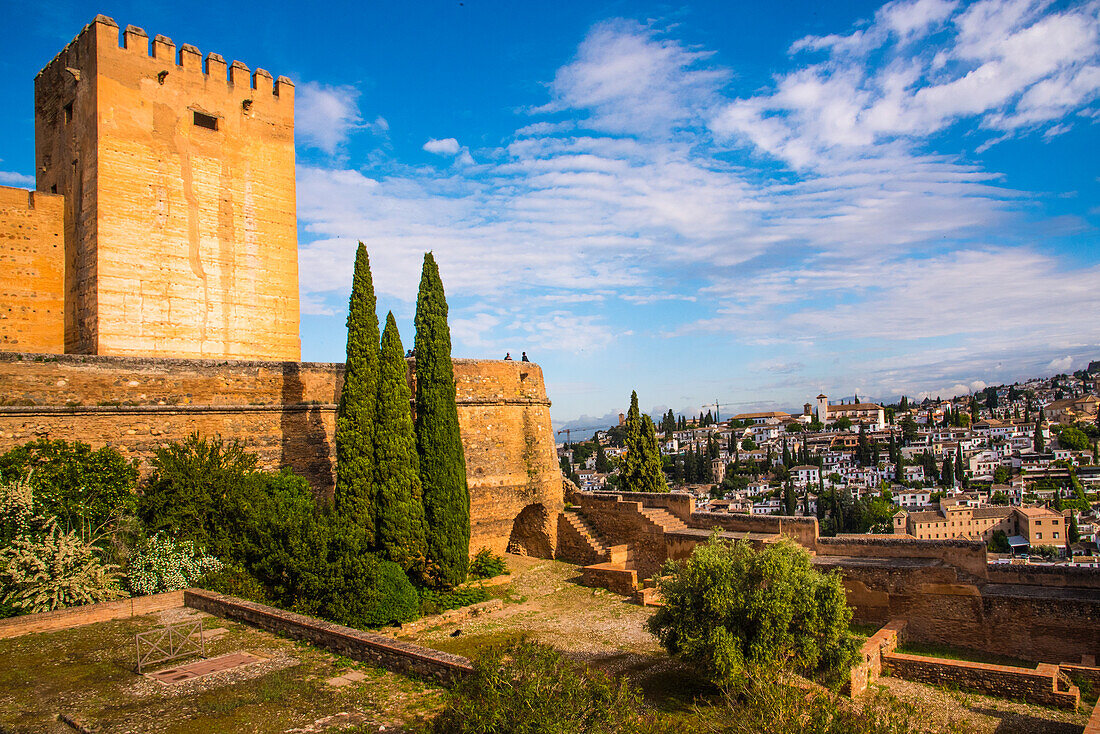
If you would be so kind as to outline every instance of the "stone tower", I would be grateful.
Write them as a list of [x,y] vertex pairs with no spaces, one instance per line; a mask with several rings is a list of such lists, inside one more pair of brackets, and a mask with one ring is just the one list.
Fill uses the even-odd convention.
[[129,25],[120,37],[118,24],[101,14],[35,78],[36,181],[38,190],[65,196],[65,352],[86,354],[233,359],[300,360],[299,311],[295,192],[294,89],[290,80],[234,62],[230,65],[212,52],[204,60],[197,49],[157,35],[151,43],[144,30]]

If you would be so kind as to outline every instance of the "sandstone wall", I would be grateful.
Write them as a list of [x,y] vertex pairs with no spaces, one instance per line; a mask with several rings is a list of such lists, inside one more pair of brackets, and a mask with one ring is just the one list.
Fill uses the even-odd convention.
[[[343,373],[342,364],[199,360],[57,355],[0,354],[0,451],[42,437],[85,441],[95,446],[110,445],[146,464],[156,448],[167,442],[183,440],[192,432],[239,438],[260,455],[265,468],[288,466],[307,477],[318,491],[330,494],[334,485],[335,415]],[[485,546],[499,553],[508,549],[551,558],[557,535],[556,522],[562,506],[562,485],[541,369],[533,363],[455,359],[456,395],[471,497],[472,553]]]
[[0,351],[56,353],[64,353],[64,304],[65,282],[64,200],[61,196],[0,186]]
[[628,545],[630,549],[629,568],[637,571],[637,577],[644,579],[654,576],[668,557],[669,546],[664,529],[641,513],[642,501],[625,501],[618,494],[577,492],[575,497],[585,518],[609,545]]
[[63,194],[72,217],[66,253],[70,266],[66,327],[67,351],[94,354],[200,357],[294,359],[300,357],[294,139],[294,89],[290,81],[222,59],[160,36],[151,40],[143,30],[130,26],[121,35],[115,21],[99,15],[35,79],[35,107],[37,189]]
[[922,558],[938,560],[954,567],[976,579],[985,579],[987,574],[986,547],[984,542],[957,539],[937,540],[921,540],[909,538],[872,537],[848,535],[818,538],[817,549],[818,556],[834,556],[881,558]]

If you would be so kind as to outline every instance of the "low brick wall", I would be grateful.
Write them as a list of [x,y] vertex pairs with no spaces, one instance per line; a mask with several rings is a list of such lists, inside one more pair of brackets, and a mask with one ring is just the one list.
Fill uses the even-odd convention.
[[883,663],[889,667],[892,676],[936,685],[949,686],[1005,698],[1020,699],[1028,702],[1076,711],[1080,701],[1079,688],[1060,682],[1058,665],[1041,664],[1031,669],[934,658],[890,652],[883,654]]
[[582,569],[581,584],[593,588],[603,588],[620,595],[633,597],[637,589],[637,571],[623,568],[622,564],[605,563],[587,566]]
[[864,693],[868,687],[879,679],[882,669],[882,655],[894,651],[897,647],[900,634],[906,626],[906,620],[893,620],[865,641],[859,652],[859,662],[851,669],[848,693],[853,698],[858,697]]
[[1066,663],[1061,663],[1059,666],[1062,671],[1074,681],[1085,681],[1091,686],[1091,690],[1094,695],[1100,692],[1100,668],[1097,667]]
[[175,591],[159,594],[136,597],[40,613],[24,615],[0,620],[0,639],[15,637],[31,633],[54,631],[95,623],[144,615],[184,606],[184,591]]
[[733,532],[745,532],[765,534],[781,534],[787,536],[809,550],[815,551],[819,538],[819,527],[816,517],[784,516],[761,516],[738,513],[693,512],[686,523],[692,528],[710,530],[717,528]]
[[363,631],[221,594],[198,589],[189,589],[184,592],[185,605],[220,617],[307,642],[317,647],[404,674],[434,678],[448,684],[472,672],[472,663],[466,658],[395,640],[388,637]]
[[1082,734],[1100,734],[1100,701],[1099,699],[1092,712],[1091,716],[1084,729]]

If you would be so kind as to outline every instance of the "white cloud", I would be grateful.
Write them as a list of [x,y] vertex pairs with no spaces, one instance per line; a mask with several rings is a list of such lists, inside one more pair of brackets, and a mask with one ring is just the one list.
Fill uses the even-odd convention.
[[[296,132],[304,143],[332,155],[345,143],[352,132],[363,126],[358,104],[359,92],[353,86],[320,84],[315,82],[308,82],[298,87],[296,95],[295,118]],[[389,128],[386,120],[379,115],[369,127],[378,132],[384,133]]]
[[1074,358],[1068,355],[1061,358],[1057,358],[1053,360],[1047,365],[1047,369],[1056,373],[1067,373],[1073,370]]
[[[798,41],[792,69],[766,91],[735,98],[725,88],[735,76],[713,64],[713,56],[653,27],[622,20],[594,25],[573,59],[552,79],[548,104],[530,111],[512,138],[479,153],[479,166],[456,138],[429,139],[422,148],[460,165],[415,166],[389,161],[370,174],[341,167],[299,167],[299,214],[306,234],[301,254],[303,308],[320,309],[346,295],[356,240],[369,246],[380,296],[410,301],[415,295],[422,252],[434,250],[452,300],[455,341],[488,354],[596,351],[629,334],[622,310],[663,300],[693,314],[690,323],[659,324],[653,333],[695,334],[787,352],[779,358],[756,360],[762,374],[816,377],[827,360],[850,360],[871,395],[958,387],[1007,374],[1004,362],[1043,369],[1052,358],[1077,358],[1100,345],[1100,326],[1072,315],[1100,312],[1100,266],[1085,260],[1072,266],[1043,243],[1056,227],[1079,224],[1044,220],[1032,194],[1007,188],[1001,175],[949,149],[946,155],[931,146],[929,135],[949,124],[964,125],[975,145],[1036,129],[1052,134],[1076,124],[1095,87],[1097,2],[1056,11],[1009,1],[998,16],[987,3],[890,2],[855,32]],[[787,163],[798,175],[753,163],[734,143]],[[1034,54],[1034,64],[1020,64],[1017,53]]]
[[5,171],[0,171],[0,185],[17,187],[34,188],[35,184],[35,180],[34,176],[22,174],[17,172]]
[[451,138],[440,139],[430,138],[423,146],[423,150],[434,154],[445,155],[456,155],[462,149],[456,138]]

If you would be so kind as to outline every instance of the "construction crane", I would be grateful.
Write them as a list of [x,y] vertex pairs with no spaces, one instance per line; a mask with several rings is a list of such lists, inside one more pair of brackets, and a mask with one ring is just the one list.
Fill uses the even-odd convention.
[[569,448],[571,442],[570,440],[571,432],[580,432],[592,430],[592,431],[607,430],[607,426],[591,426],[587,427],[583,427],[565,428],[557,431],[557,435],[561,435],[563,432],[566,436],[566,448]]
[[716,399],[713,403],[701,405],[701,408],[714,408],[714,418],[716,423],[721,423],[720,414],[720,407],[732,407],[740,403],[721,403]]

